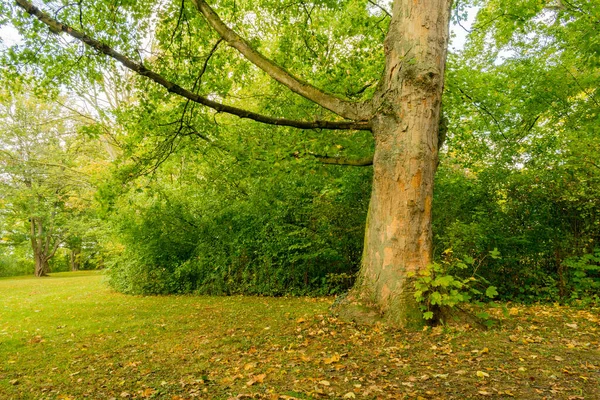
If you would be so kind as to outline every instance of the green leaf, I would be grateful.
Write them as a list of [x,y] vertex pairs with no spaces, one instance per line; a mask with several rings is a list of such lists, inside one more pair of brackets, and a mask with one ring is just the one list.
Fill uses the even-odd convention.
[[430,298],[432,306],[433,305],[441,305],[442,303],[442,296],[439,292],[436,291],[432,293],[431,294]]
[[485,294],[486,294],[487,297],[492,298],[493,298],[498,295],[498,293],[496,289],[497,288],[493,286],[489,286],[486,290]]
[[434,286],[440,286],[445,288],[446,287],[450,286],[454,280],[454,277],[450,275],[445,275],[447,276],[440,277],[435,279],[434,284]]

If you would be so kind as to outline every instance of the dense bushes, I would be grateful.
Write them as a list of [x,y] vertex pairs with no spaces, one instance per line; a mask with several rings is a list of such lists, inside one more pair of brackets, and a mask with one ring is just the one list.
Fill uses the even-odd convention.
[[[464,273],[476,273],[498,287],[501,297],[521,301],[556,301],[597,296],[600,283],[597,254],[600,243],[600,200],[578,190],[585,182],[580,181],[576,174],[569,175],[569,166],[564,165],[559,169],[542,171],[523,168],[510,170],[491,169],[475,174],[462,169],[442,168],[438,174],[434,225],[437,258],[450,248],[456,258],[468,257],[476,260],[474,268]],[[499,250],[500,258],[495,259],[486,255],[495,248]]]
[[[126,249],[119,258],[112,260],[110,272],[112,284],[121,291],[132,293],[155,293],[258,294],[263,295],[339,293],[349,288],[360,262],[366,206],[370,185],[369,170],[328,169],[328,175],[308,174],[286,174],[286,179],[266,180],[261,176],[244,186],[244,194],[235,196],[229,191],[217,191],[205,182],[202,186],[155,187],[134,192],[126,201],[136,206],[118,214],[122,237]],[[539,170],[491,168],[475,173],[448,163],[441,165],[437,175],[434,214],[435,258],[441,262],[471,260],[465,267],[451,272],[464,279],[474,275],[498,289],[499,298],[530,302],[591,298],[598,293],[600,283],[599,262],[599,203],[591,200],[587,192],[577,197],[578,177],[560,177],[568,172],[568,166],[542,174]],[[500,257],[489,256],[496,248]]]
[[280,179],[268,180],[260,176],[244,184],[241,192],[213,190],[212,184],[207,182],[197,186],[170,188],[166,184],[159,190],[135,194],[136,208],[119,220],[126,250],[119,258],[113,261],[110,270],[111,283],[119,290],[132,293],[180,293],[233,294],[238,293],[268,295],[297,294],[329,294],[347,290],[352,282],[352,274],[357,270],[360,258],[369,184],[369,170],[330,169],[306,174],[285,173]]

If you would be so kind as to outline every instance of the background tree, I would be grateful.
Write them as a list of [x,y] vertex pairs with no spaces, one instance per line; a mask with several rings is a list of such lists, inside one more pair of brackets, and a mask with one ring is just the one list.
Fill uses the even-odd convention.
[[[435,229],[437,254],[451,248],[455,257],[473,257],[481,261],[477,272],[499,287],[505,297],[526,301],[544,299],[557,301],[597,295],[600,284],[597,261],[591,262],[599,237],[598,168],[594,167],[600,135],[598,94],[600,50],[596,33],[599,11],[595,2],[500,2],[490,1],[479,11],[466,50],[451,57],[444,102],[449,120],[448,147],[437,182]],[[503,257],[495,259],[484,255],[497,247]]]
[[49,263],[56,253],[59,247],[75,240],[72,229],[85,205],[84,194],[91,189],[85,173],[78,165],[83,153],[76,132],[81,123],[78,119],[56,103],[47,102],[31,94],[19,93],[20,85],[13,85],[13,92],[2,91],[0,109],[1,130],[0,135],[0,172],[2,177],[0,191],[3,201],[3,231],[8,243],[18,245],[26,239],[30,244],[33,256],[35,276],[45,276],[49,271]]

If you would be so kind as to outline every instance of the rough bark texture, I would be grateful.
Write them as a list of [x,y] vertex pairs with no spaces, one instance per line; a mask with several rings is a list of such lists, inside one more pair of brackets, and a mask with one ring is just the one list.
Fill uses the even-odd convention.
[[413,286],[408,274],[424,269],[432,260],[431,216],[433,192],[433,181],[438,155],[438,133],[448,36],[448,30],[451,0],[400,1],[394,1],[392,22],[385,42],[386,68],[375,100],[378,110],[373,121],[373,131],[376,143],[374,161],[374,178],[366,230],[362,265],[358,282],[352,297],[374,304],[387,321],[400,326],[420,325],[420,313],[413,295]]
[[34,254],[35,266],[35,276],[37,277],[41,277],[46,276],[49,271],[49,267],[48,260],[46,260],[44,256],[40,254]]

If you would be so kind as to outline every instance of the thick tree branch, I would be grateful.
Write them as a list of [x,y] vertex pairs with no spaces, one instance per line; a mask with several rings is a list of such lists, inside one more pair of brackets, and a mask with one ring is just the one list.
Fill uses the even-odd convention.
[[69,26],[58,21],[25,0],[15,0],[17,5],[49,27],[54,32],[63,32],[80,41],[99,52],[113,58],[129,69],[140,75],[144,76],[167,89],[169,92],[177,94],[194,102],[204,105],[217,111],[271,125],[286,126],[302,129],[360,130],[372,130],[370,121],[313,121],[301,121],[267,116],[239,108],[216,102],[185,89],[141,64],[118,52],[109,46]]
[[296,93],[333,112],[345,118],[353,120],[366,120],[370,118],[370,112],[364,104],[347,101],[327,93],[292,75],[284,69],[265,57],[253,48],[241,37],[226,25],[208,4],[203,0],[192,0],[195,5],[205,18],[208,23],[229,45],[237,50],[247,59],[270,76]]

